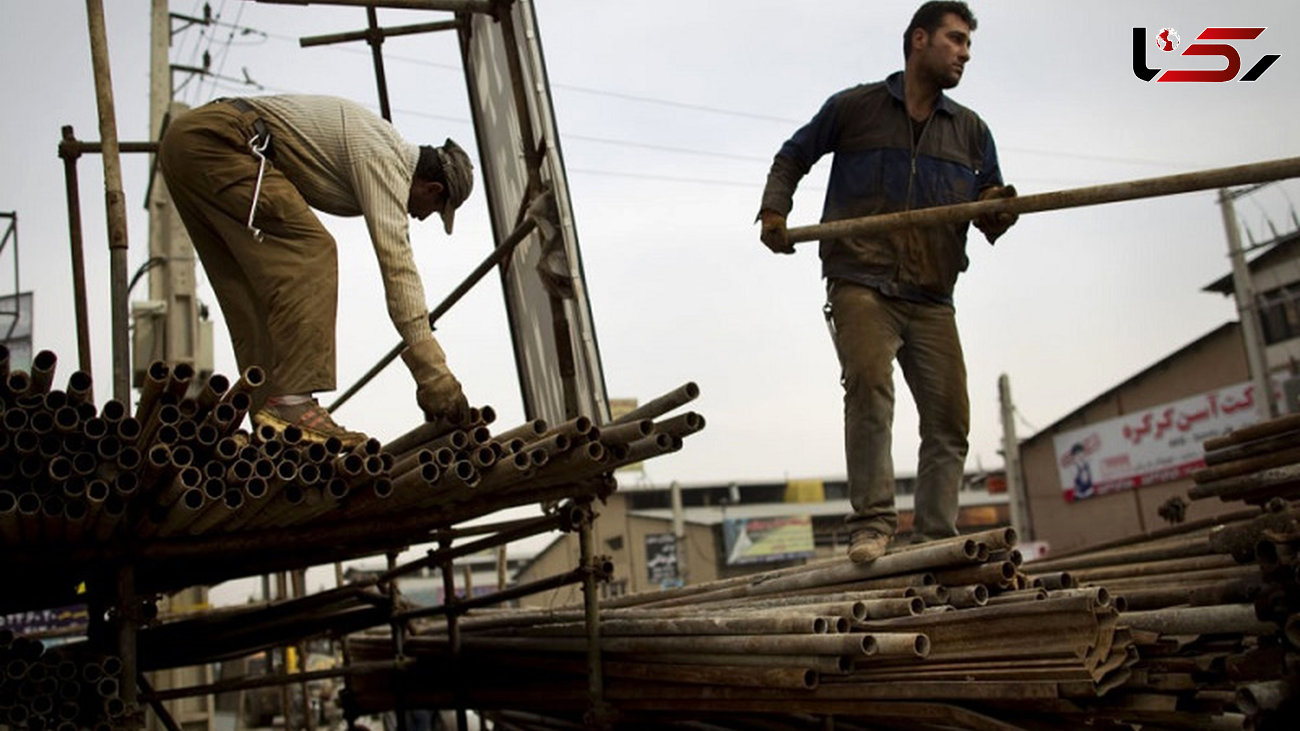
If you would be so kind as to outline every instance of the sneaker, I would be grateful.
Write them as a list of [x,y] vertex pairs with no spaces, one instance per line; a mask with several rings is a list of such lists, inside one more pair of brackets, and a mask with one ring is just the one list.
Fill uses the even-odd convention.
[[891,537],[874,530],[857,530],[852,533],[851,542],[848,552],[849,559],[855,563],[869,563],[884,555]]
[[324,443],[332,437],[340,441],[343,449],[350,449],[368,440],[367,434],[347,430],[336,423],[329,413],[313,399],[300,404],[286,405],[267,405],[251,416],[254,427],[269,426],[277,432],[283,432],[286,427],[294,426],[302,430],[302,441]]

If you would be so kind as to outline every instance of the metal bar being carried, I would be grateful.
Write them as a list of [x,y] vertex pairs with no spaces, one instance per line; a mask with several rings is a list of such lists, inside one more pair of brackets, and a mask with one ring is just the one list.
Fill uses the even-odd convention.
[[791,243],[865,235],[906,227],[958,223],[989,213],[1025,213],[1078,207],[1221,188],[1300,177],[1300,156],[1282,159],[1145,179],[1008,198],[994,199],[829,222],[821,224],[789,228],[788,235]]

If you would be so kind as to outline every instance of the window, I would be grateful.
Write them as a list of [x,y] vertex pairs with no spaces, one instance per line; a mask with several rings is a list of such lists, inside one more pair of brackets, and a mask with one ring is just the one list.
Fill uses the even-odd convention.
[[1269,345],[1300,337],[1300,285],[1290,284],[1260,294],[1257,298],[1259,317],[1265,341]]

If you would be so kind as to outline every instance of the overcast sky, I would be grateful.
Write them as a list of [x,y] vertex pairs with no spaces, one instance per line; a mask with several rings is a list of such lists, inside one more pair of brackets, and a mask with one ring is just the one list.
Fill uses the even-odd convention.
[[[708,426],[677,454],[648,463],[645,480],[654,484],[844,476],[838,364],[820,313],[825,293],[813,245],[788,258],[771,255],[759,242],[753,221],[771,156],[830,94],[901,68],[902,33],[917,2],[718,0],[638,3],[597,0],[541,0],[536,7],[609,395],[646,400],[693,379]],[[1292,40],[1300,26],[1300,5],[1291,0],[1231,4],[1203,1],[1058,3],[1025,1],[973,3],[979,22],[964,80],[951,96],[984,116],[998,141],[1004,177],[1029,194],[1300,155],[1300,60]],[[1009,374],[1023,438],[1236,315],[1231,300],[1199,290],[1228,271],[1224,228],[1215,193],[1203,193],[1027,216],[992,248],[975,234],[955,298],[968,363],[972,410],[970,469],[1001,467],[997,378]],[[36,293],[35,345],[59,353],[64,377],[76,361],[63,171],[56,153],[60,125],[73,124],[80,139],[99,138],[84,2],[6,2],[0,38],[0,211],[18,212],[22,290]],[[363,28],[361,9],[211,0],[220,25],[176,31],[171,62],[196,67],[206,51],[217,78],[175,74],[176,98],[194,105],[222,95],[296,92],[337,94],[378,109],[368,50],[362,45],[302,49],[298,37]],[[456,37],[444,33],[388,40],[384,47],[395,125],[411,141],[437,143],[449,136],[475,150]],[[472,403],[494,405],[503,429],[524,419],[498,280],[491,276],[440,323],[439,336]],[[340,248],[339,387],[348,386],[399,340],[385,313],[377,266],[361,222],[326,218]],[[1266,26],[1258,40],[1237,42],[1244,71],[1267,52],[1282,56],[1258,81],[1211,84],[1142,82],[1132,72],[1132,27],[1147,27],[1146,64],[1154,68],[1214,68],[1219,59],[1190,59],[1156,50],[1155,32],[1172,26],[1187,47],[1206,26]],[[120,139],[148,137],[148,3],[105,0]],[[482,189],[463,206],[450,239],[435,222],[413,223],[412,240],[431,304],[437,302],[485,255],[492,243]],[[111,394],[108,267],[100,162],[91,155],[79,163],[99,398]],[[336,415],[346,425],[389,439],[419,422],[410,377],[396,364]],[[1238,213],[1256,241],[1291,228],[1300,186],[1292,180],[1238,201]],[[124,159],[132,272],[148,258],[143,202],[148,170],[143,155]],[[894,458],[900,474],[915,471],[917,417],[900,377]],[[806,177],[789,220],[792,226],[817,222],[830,158]],[[200,276],[200,295],[217,318],[217,371],[237,372],[211,290]],[[381,25],[448,19],[445,13],[380,10]],[[0,257],[0,292],[12,290],[12,250]],[[172,0],[172,12],[201,16],[202,1]]]

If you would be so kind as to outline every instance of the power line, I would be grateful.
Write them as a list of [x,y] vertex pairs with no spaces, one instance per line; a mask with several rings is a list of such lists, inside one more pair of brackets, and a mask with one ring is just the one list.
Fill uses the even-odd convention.
[[[551,88],[584,94],[740,118],[797,125],[802,124],[804,120],[648,96],[637,95],[570,84],[551,82]],[[564,133],[561,138],[611,145],[711,157],[751,161],[770,161],[770,156],[747,155],[584,135]],[[1005,151],[1044,156],[1110,163],[1147,165],[1167,168],[1174,167],[1173,161],[1165,161],[1017,147],[1003,147]],[[385,60],[462,73],[462,66],[395,54],[385,54]],[[468,119],[418,112],[411,110],[393,110],[407,115],[465,124],[473,124]],[[344,45],[330,45],[328,49],[358,55],[370,55],[369,49]],[[298,44],[298,39],[287,35],[262,31],[254,31],[269,39]],[[726,186],[740,183],[724,182]]]

